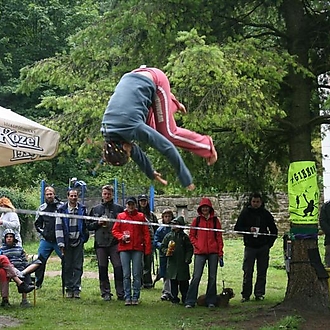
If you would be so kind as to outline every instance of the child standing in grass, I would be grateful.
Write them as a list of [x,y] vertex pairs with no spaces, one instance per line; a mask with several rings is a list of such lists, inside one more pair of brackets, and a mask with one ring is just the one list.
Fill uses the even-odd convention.
[[[161,300],[171,300],[171,296],[170,279],[166,278],[166,273],[167,259],[166,254],[162,252],[161,247],[162,242],[164,238],[172,229],[168,226],[160,226],[156,231],[154,237],[153,244],[155,248],[159,250],[159,263],[160,265],[157,276],[157,279],[163,278],[164,282],[161,298]],[[172,210],[166,208],[162,213],[162,223],[167,225],[173,220],[174,216]]]
[[184,305],[189,285],[190,276],[189,265],[191,263],[193,254],[193,248],[188,235],[184,233],[183,228],[177,227],[175,225],[185,226],[184,217],[180,216],[171,221],[174,226],[171,231],[164,238],[161,247],[162,252],[166,254],[167,258],[167,263],[166,278],[170,278],[171,287],[172,303],[179,303],[178,293],[181,292],[181,300]]

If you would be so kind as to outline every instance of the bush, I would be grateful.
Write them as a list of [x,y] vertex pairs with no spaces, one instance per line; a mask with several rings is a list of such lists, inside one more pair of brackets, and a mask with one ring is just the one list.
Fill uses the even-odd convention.
[[[39,205],[39,189],[29,189],[29,191],[21,191],[17,189],[5,188],[0,188],[0,197],[5,197],[9,198],[16,209],[27,210],[36,210]],[[33,231],[33,223],[36,216],[22,213],[18,214],[20,220],[21,228],[21,236],[23,241],[29,239],[34,238]]]

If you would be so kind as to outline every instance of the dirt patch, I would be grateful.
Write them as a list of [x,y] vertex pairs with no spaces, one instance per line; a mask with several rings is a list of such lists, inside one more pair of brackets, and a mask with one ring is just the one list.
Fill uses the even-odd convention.
[[314,312],[307,311],[303,311],[289,310],[279,307],[278,308],[274,308],[264,309],[261,308],[260,312],[255,315],[247,320],[235,322],[225,322],[227,321],[221,323],[222,326],[234,327],[234,329],[255,330],[259,329],[263,327],[275,325],[286,317],[291,317],[288,320],[287,324],[282,324],[278,329],[294,329],[294,327],[289,323],[293,316],[295,316],[301,320],[299,327],[296,329],[303,330],[321,330],[328,329],[330,320],[330,314],[322,314]]
[[[98,273],[96,272],[88,271],[84,271],[83,274],[82,278],[97,279],[98,279]],[[57,276],[61,276],[61,271],[46,271],[45,276],[53,277]],[[111,273],[109,273],[109,279],[112,280],[113,280],[113,274]]]
[[20,324],[20,323],[17,319],[7,316],[1,316],[0,314],[0,328],[13,327],[19,326]]

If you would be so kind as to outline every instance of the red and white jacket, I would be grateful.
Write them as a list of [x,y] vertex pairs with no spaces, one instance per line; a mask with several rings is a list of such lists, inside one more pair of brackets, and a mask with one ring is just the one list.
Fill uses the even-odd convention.
[[[131,250],[140,251],[147,255],[152,253],[150,233],[149,232],[148,225],[127,223],[121,222],[115,222],[112,231],[113,236],[117,238],[119,242],[118,247],[118,251],[127,251]],[[117,215],[117,219],[121,220],[125,220],[141,222],[147,222],[143,213],[137,211],[129,212],[125,208],[125,211]],[[128,243],[123,240],[124,231],[130,231],[130,240]]]

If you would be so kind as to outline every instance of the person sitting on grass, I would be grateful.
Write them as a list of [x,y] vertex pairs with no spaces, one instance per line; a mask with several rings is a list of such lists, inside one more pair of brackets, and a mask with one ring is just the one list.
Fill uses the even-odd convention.
[[[22,246],[18,245],[18,240],[15,233],[12,229],[6,229],[3,234],[3,244],[1,248],[2,254],[7,256],[10,261],[14,266],[17,269],[22,272],[20,274],[21,278],[24,278],[24,282],[28,285],[32,285],[30,274],[38,268],[42,262],[39,259],[35,260],[30,266],[26,258],[26,254]],[[23,292],[22,295],[21,307],[30,307],[31,305],[27,299],[27,293]]]
[[1,307],[10,307],[10,304],[8,300],[9,292],[9,280],[12,279],[16,283],[19,293],[28,293],[34,290],[34,285],[29,285],[24,282],[20,277],[24,278],[24,274],[27,269],[22,272],[18,271],[11,263],[6,255],[0,255],[0,281],[2,298]]
[[[30,274],[40,267],[42,260],[38,259],[29,264],[27,260],[26,254],[23,248],[18,245],[18,241],[14,231],[10,229],[6,229],[3,234],[3,244],[1,248],[1,253],[8,257],[8,258],[15,268],[18,275],[21,279],[23,279],[27,286],[32,285]],[[23,291],[22,296],[21,307],[30,307],[31,305],[27,299],[27,293]]]

